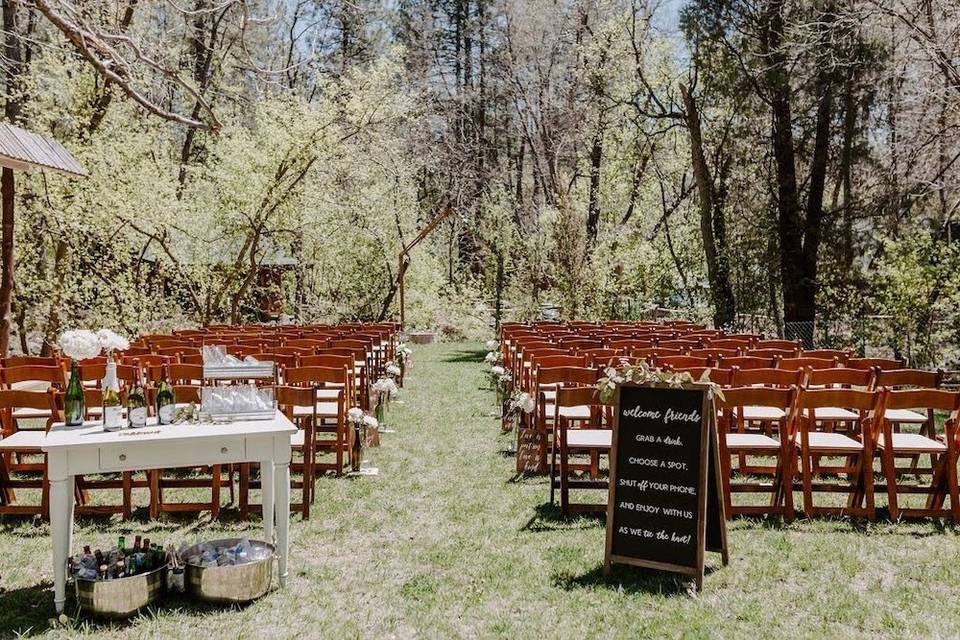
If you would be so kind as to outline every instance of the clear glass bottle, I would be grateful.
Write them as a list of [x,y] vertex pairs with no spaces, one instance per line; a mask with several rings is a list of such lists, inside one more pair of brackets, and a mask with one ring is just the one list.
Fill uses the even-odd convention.
[[120,397],[120,388],[117,376],[116,364],[114,360],[108,359],[106,366],[106,373],[101,384],[103,416],[103,425],[105,431],[115,431],[123,428],[121,417],[122,411]]

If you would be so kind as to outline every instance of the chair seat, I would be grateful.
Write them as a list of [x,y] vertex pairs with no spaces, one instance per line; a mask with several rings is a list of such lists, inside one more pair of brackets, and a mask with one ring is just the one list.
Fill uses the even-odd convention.
[[884,412],[884,416],[889,422],[900,424],[922,424],[928,422],[928,415],[908,409],[888,409]]
[[[947,451],[947,446],[943,443],[918,434],[898,433],[892,434],[892,449],[897,452],[920,453],[941,453]],[[876,445],[880,448],[886,448],[884,434],[879,434]]]
[[569,429],[567,432],[567,446],[573,448],[599,448],[610,449],[612,441],[612,431],[605,429]]
[[27,408],[18,408],[13,410],[12,414],[14,418],[18,420],[37,419],[45,419],[50,418],[52,414],[50,410]]
[[729,433],[725,435],[727,447],[732,450],[747,449],[770,450],[776,451],[780,449],[780,443],[776,440],[763,434],[739,433]]
[[[577,406],[560,407],[560,417],[570,420],[588,420],[591,418],[590,407],[587,405],[581,405]],[[552,404],[544,404],[545,414],[548,419],[552,419],[555,414],[555,406]]]
[[[321,418],[333,418],[338,417],[338,404],[335,402],[321,402],[317,403],[316,408],[317,416]],[[312,409],[308,406],[295,406],[293,413],[294,417],[308,417],[312,415]]]
[[[857,452],[862,451],[863,446],[860,442],[842,434],[837,433],[817,432],[810,432],[808,440],[810,449],[815,450],[831,450]],[[801,441],[801,437],[798,433],[795,437],[795,442],[799,445]]]
[[26,381],[15,382],[10,385],[10,388],[16,390],[21,390],[41,392],[46,392],[51,384],[45,381],[25,380]]
[[[814,414],[818,421],[839,421],[843,422],[850,421],[857,421],[861,416],[856,412],[840,407],[819,407],[814,410]],[[809,410],[805,410],[804,413],[809,416]]]
[[[786,414],[782,409],[776,407],[756,406],[747,406],[742,407],[743,415],[743,420],[750,421],[778,421],[784,418]],[[734,413],[738,413],[741,408],[737,408]]]

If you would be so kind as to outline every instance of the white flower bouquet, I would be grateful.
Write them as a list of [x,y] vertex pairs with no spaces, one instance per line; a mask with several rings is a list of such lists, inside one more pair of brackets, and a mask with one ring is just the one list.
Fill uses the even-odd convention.
[[63,354],[76,361],[84,360],[95,357],[101,353],[102,349],[102,345],[97,334],[91,331],[85,330],[70,330],[62,333],[58,339],[58,345]]
[[386,365],[385,371],[387,375],[393,378],[399,377],[402,372],[401,367],[397,364],[393,362]]
[[110,329],[100,329],[96,334],[102,348],[106,352],[108,356],[112,356],[113,352],[118,351],[123,351],[129,348],[130,345],[128,340]]

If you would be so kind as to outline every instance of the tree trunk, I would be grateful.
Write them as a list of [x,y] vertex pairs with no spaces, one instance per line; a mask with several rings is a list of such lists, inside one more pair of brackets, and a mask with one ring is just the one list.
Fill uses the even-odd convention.
[[680,86],[685,108],[687,125],[690,137],[693,171],[699,197],[700,225],[710,287],[710,294],[714,309],[714,324],[717,328],[732,326],[736,315],[736,305],[733,291],[730,281],[729,266],[726,254],[726,244],[723,194],[715,193],[713,181],[706,160],[703,145],[700,115],[694,98],[685,86]]
[[14,279],[14,208],[15,202],[14,195],[15,185],[13,169],[3,167],[0,182],[0,199],[2,199],[2,230],[0,230],[0,281],[0,357],[7,357],[9,350],[10,329],[12,325],[11,312],[11,304]]

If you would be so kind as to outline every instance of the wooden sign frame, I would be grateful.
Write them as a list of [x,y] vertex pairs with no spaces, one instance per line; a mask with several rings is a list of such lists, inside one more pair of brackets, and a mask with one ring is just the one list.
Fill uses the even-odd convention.
[[[721,493],[722,489],[717,426],[712,387],[706,383],[689,383],[678,386],[658,382],[641,384],[629,383],[617,387],[614,394],[611,448],[609,456],[609,482],[606,527],[606,538],[603,569],[605,575],[609,574],[613,564],[624,564],[683,574],[694,577],[697,592],[701,592],[703,583],[705,551],[720,552],[724,567],[729,561],[724,501]],[[617,466],[620,419],[621,388],[625,387],[672,390],[702,391],[699,466],[697,486],[696,561],[694,567],[640,558],[612,554],[613,538],[616,524],[614,518],[617,495]],[[713,503],[716,522],[709,522],[708,499]],[[713,528],[713,544],[708,543],[708,524]]]

